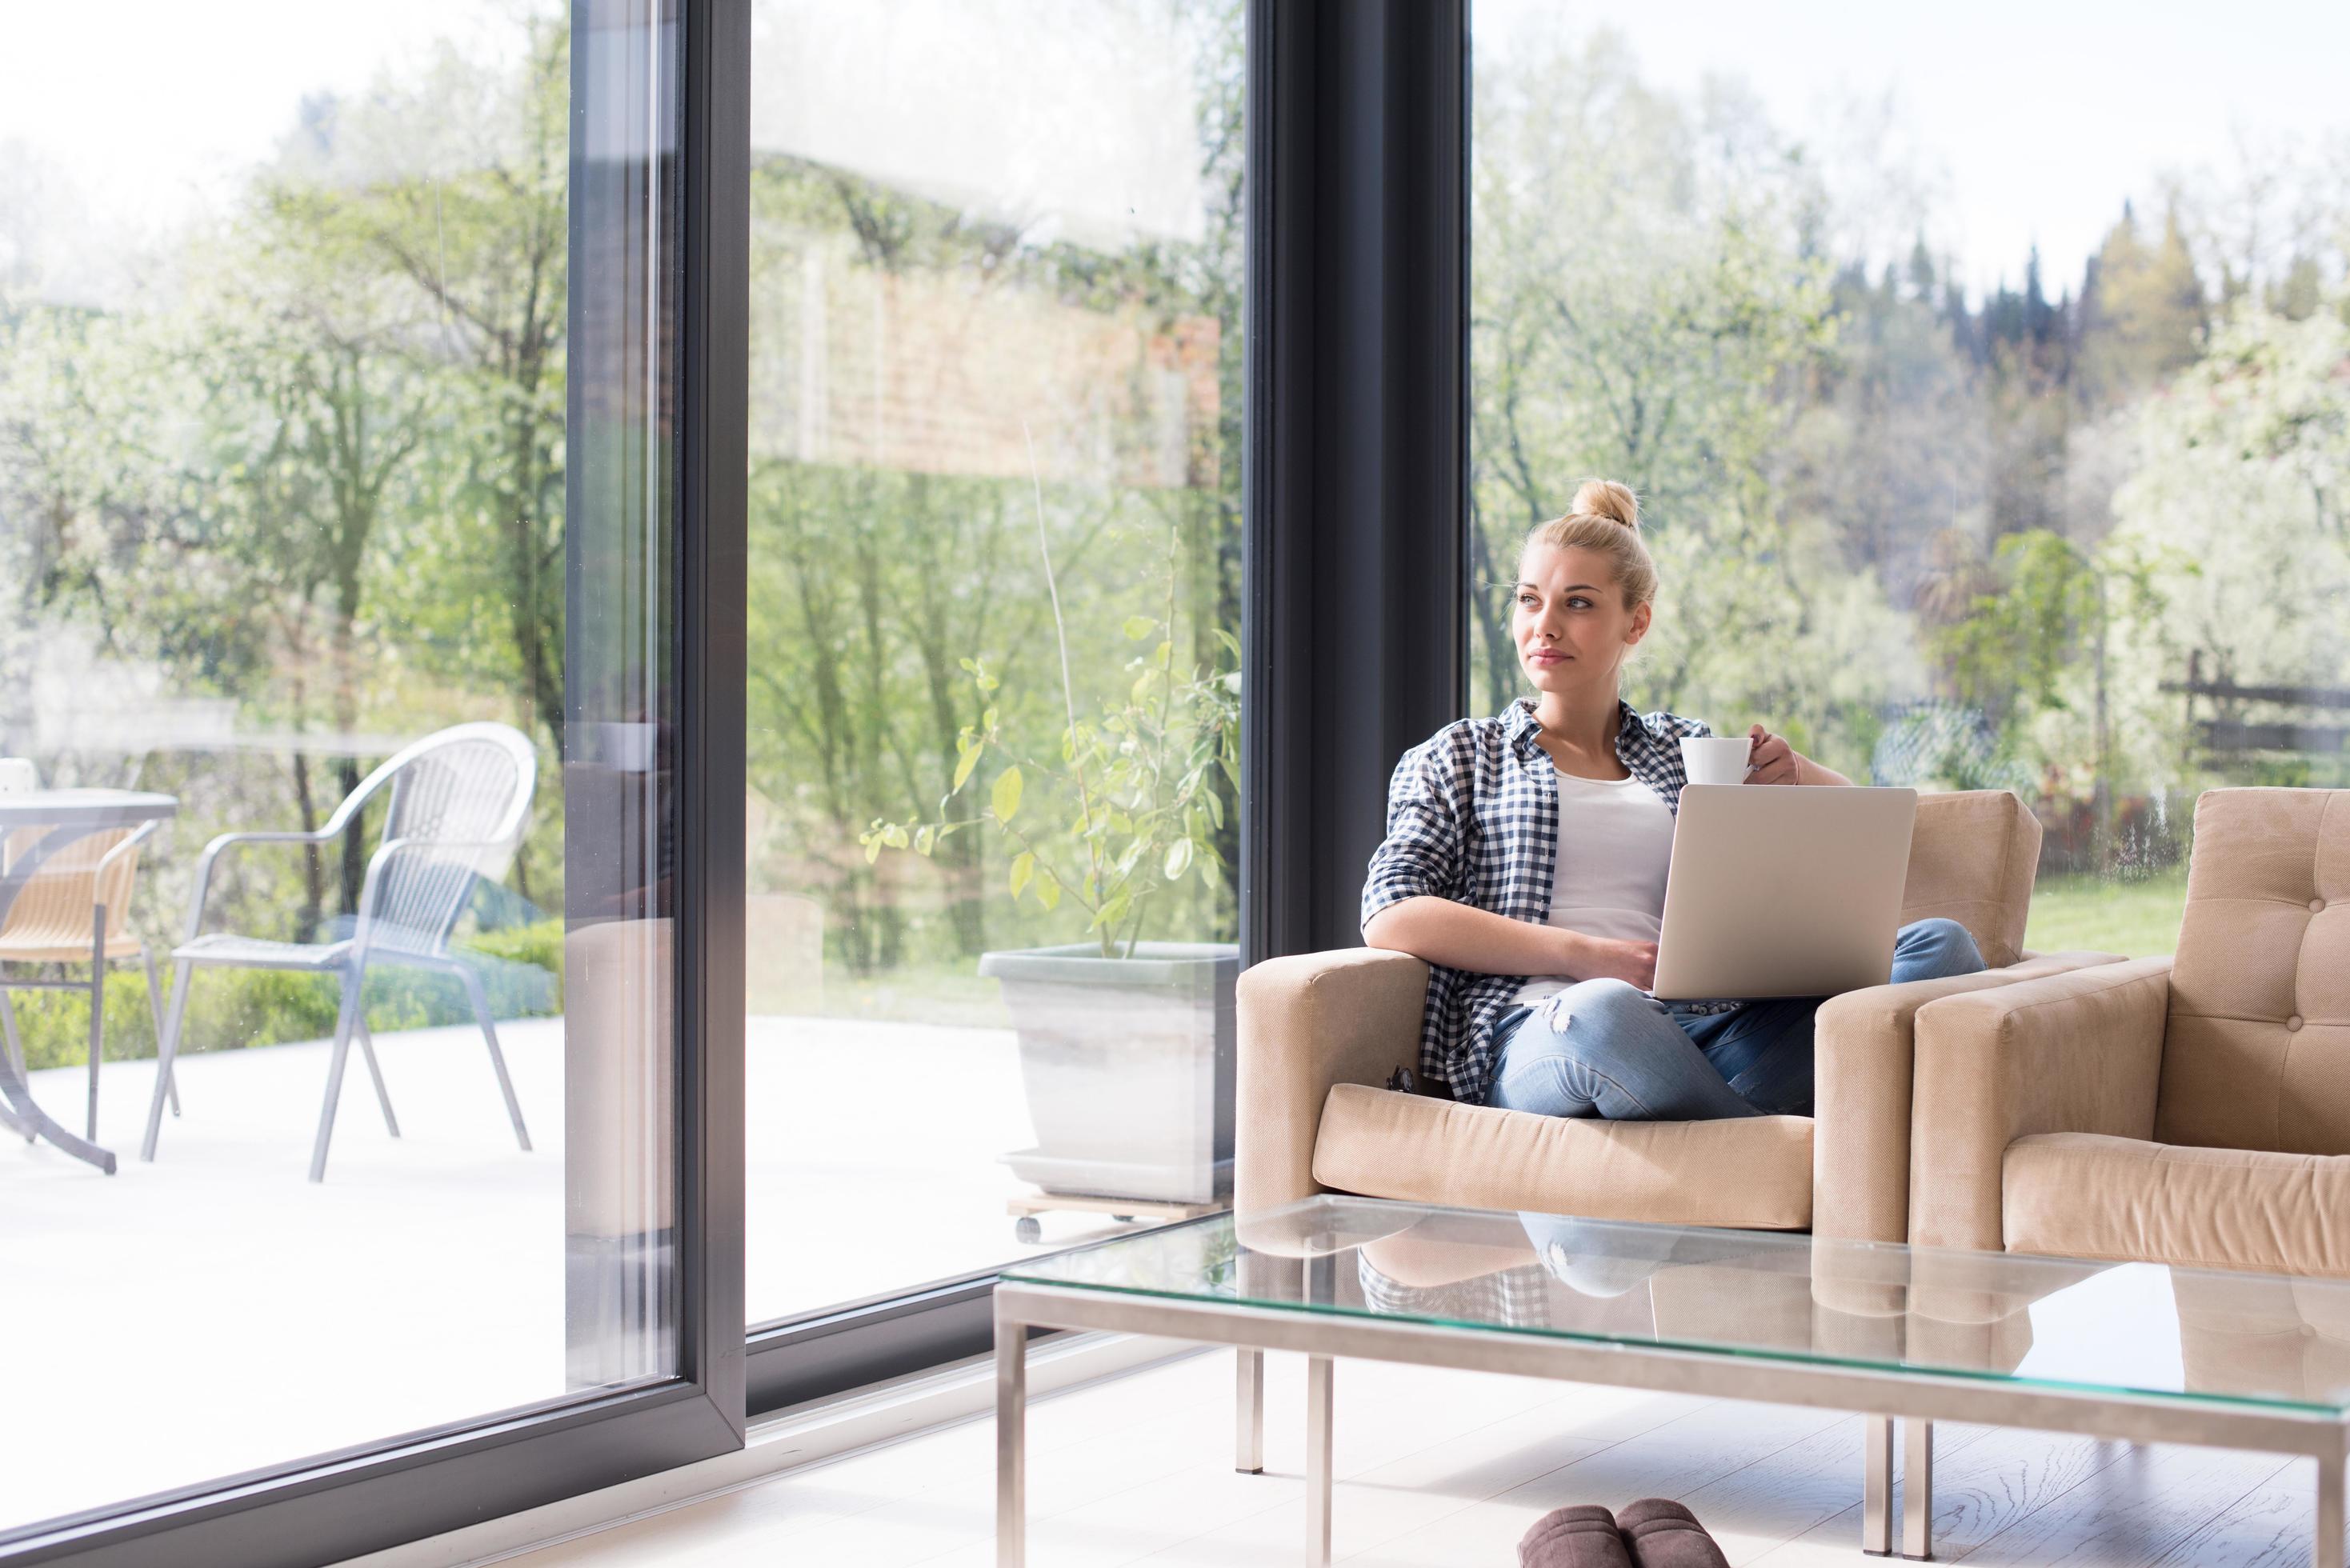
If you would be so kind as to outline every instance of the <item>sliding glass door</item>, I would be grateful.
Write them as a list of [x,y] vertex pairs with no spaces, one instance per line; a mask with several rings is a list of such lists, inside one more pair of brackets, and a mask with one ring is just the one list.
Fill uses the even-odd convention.
[[739,574],[740,352],[702,353],[714,332],[740,343],[741,98],[709,72],[743,57],[708,8],[600,1],[311,9],[234,1],[152,13],[92,48],[89,16],[64,9],[16,18],[0,83],[0,1309],[12,1371],[0,1442],[0,1552],[144,1552],[146,1561],[310,1562],[383,1544],[387,1516],[414,1535],[734,1446],[740,1431],[739,1124],[708,1109],[739,1105],[739,969],[701,961],[738,888],[700,867],[741,861],[738,836],[705,836],[702,794],[718,773],[739,801]]
[[1240,0],[979,0],[948,5],[760,0],[753,6],[746,864],[748,1316],[800,1320],[983,1275],[1009,1257],[1220,1204],[1229,1187],[1238,833],[1243,12]]

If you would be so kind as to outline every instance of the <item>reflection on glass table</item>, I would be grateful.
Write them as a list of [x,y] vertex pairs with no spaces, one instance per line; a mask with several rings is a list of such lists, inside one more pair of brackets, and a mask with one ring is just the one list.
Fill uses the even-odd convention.
[[1223,1215],[1007,1267],[997,1297],[1001,1439],[1000,1544],[1005,1562],[1020,1561],[1019,1366],[1024,1325],[1116,1329],[1238,1345],[1242,1469],[1262,1452],[1262,1350],[1303,1350],[1309,1357],[1309,1545],[1327,1552],[1330,1361],[1346,1355],[1855,1410],[1869,1417],[1864,1481],[1864,1547],[1889,1551],[1892,1418],[1908,1417],[1905,1554],[1929,1553],[1931,1420],[1949,1419],[2312,1456],[2318,1460],[2318,1563],[2340,1568],[2344,1544],[2343,1474],[2350,1430],[2350,1282],[1814,1239],[1810,1236],[1476,1211],[1327,1195],[1238,1218]]
[[2157,1397],[2179,1394],[2350,1414],[2350,1281],[2258,1275],[2165,1266],[1816,1240],[1807,1235],[1482,1212],[1347,1198],[1324,1198],[1238,1220],[1225,1216],[1101,1243],[1006,1268],[1006,1279],[1321,1313],[1357,1314],[1761,1356],[1863,1363],[1914,1371]]

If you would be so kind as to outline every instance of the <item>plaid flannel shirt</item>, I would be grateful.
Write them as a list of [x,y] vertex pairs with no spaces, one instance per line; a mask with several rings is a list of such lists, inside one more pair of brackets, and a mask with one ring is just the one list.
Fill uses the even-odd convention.
[[[1501,716],[1457,721],[1401,756],[1389,783],[1387,836],[1372,857],[1361,898],[1362,923],[1388,905],[1417,896],[1442,897],[1512,919],[1540,924],[1547,921],[1560,832],[1555,764],[1541,746],[1532,700],[1519,697]],[[1483,1102],[1500,1053],[1494,1027],[1529,977],[1471,972],[1431,964],[1421,1027],[1420,1072],[1447,1085],[1456,1100]],[[1704,722],[1663,712],[1643,715],[1621,702],[1616,753],[1632,776],[1648,784],[1675,815],[1686,777],[1678,741],[1711,733]],[[1724,1012],[1739,1003],[1675,1003],[1678,1011]]]

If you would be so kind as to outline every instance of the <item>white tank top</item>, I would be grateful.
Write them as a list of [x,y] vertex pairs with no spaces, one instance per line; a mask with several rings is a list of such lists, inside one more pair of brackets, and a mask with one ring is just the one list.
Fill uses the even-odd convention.
[[[1673,814],[1649,786],[1637,778],[1616,781],[1591,780],[1557,772],[1559,836],[1547,925],[1605,939],[1654,941],[1659,939],[1674,828]],[[1524,1005],[1563,991],[1572,981],[1544,976],[1523,983],[1513,1000]]]

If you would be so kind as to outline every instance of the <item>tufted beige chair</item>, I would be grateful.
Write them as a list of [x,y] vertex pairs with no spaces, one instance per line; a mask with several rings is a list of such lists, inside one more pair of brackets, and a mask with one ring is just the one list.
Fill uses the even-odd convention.
[[2208,792],[2199,800],[2186,911],[2176,957],[2108,965],[1932,1001],[1916,1013],[1908,1231],[1913,1244],[2131,1260],[2309,1275],[2350,1275],[2350,790],[2232,789]]

